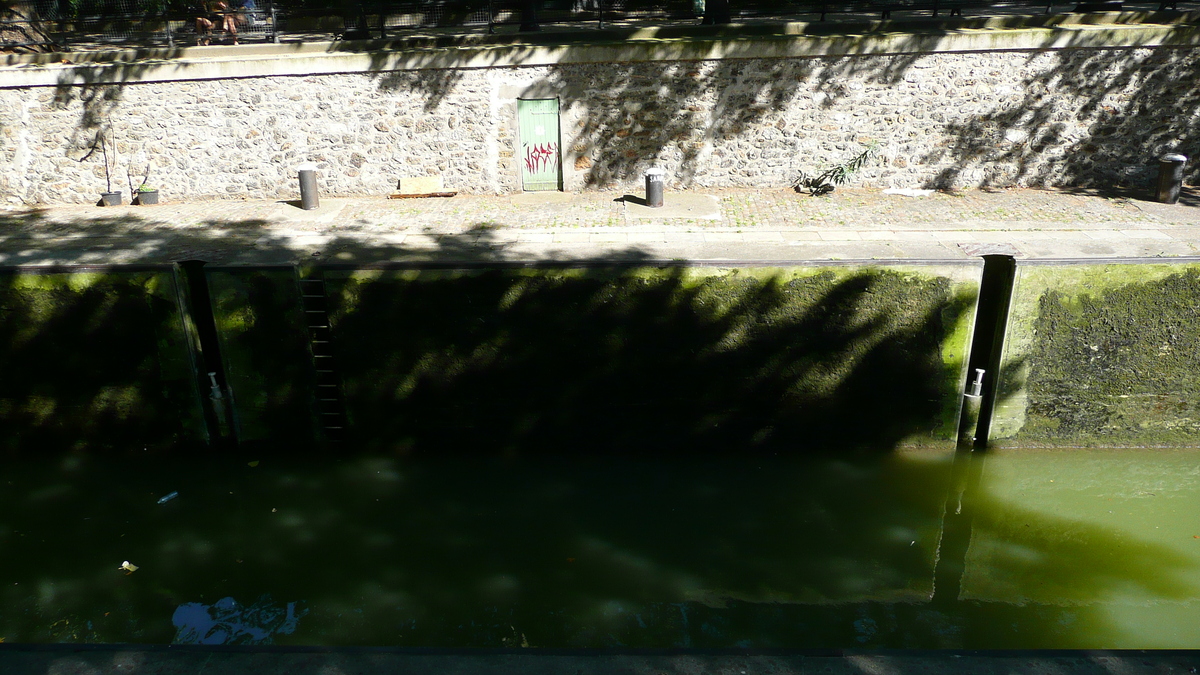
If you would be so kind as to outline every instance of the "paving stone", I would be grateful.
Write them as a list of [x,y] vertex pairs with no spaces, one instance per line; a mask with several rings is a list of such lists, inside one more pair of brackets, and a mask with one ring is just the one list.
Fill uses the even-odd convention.
[[525,195],[462,195],[447,199],[323,199],[321,208],[308,213],[286,202],[229,200],[166,204],[155,207],[101,207],[72,205],[34,210],[0,209],[0,265],[160,262],[193,258],[239,264],[307,260],[315,253],[345,261],[496,259],[514,255],[548,261],[556,256],[650,256],[661,259],[714,258],[900,259],[935,255],[956,260],[967,254],[961,246],[1013,246],[1026,258],[1100,258],[1116,256],[1192,256],[1200,251],[1200,195],[1189,186],[1184,204],[1174,205],[1049,190],[968,191],[917,198],[896,197],[873,190],[844,190],[817,199],[785,190],[723,189],[676,195],[679,202],[719,206],[717,219],[627,218],[621,192],[541,193]]

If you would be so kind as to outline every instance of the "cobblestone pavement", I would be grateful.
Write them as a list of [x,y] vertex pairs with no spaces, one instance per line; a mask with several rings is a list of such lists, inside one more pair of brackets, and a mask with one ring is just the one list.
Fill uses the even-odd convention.
[[1138,194],[1119,195],[1030,189],[939,193],[913,197],[859,188],[816,197],[787,190],[716,190],[668,194],[664,208],[648,209],[638,196],[604,192],[477,195],[419,199],[325,198],[318,209],[305,211],[286,201],[208,201],[141,206],[102,207],[77,205],[0,211],[0,265],[103,264],[164,262],[192,258],[231,264],[278,263],[312,258],[349,263],[379,262],[620,259],[757,260],[956,260],[991,252],[1038,259],[1200,256],[1200,191],[1188,188],[1177,205],[1160,204]]

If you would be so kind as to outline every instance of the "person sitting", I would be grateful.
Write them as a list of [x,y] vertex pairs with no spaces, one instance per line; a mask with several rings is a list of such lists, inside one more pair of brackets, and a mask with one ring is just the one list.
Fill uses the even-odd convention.
[[213,0],[202,4],[202,14],[196,18],[196,28],[198,36],[198,46],[210,45],[212,32],[219,26],[221,30],[228,34],[232,37],[232,45],[238,45],[236,13],[232,11],[224,0]]
[[[241,23],[256,26],[263,23],[257,6],[255,0],[241,0],[240,6],[237,7],[238,17]],[[235,5],[239,0],[234,0]]]

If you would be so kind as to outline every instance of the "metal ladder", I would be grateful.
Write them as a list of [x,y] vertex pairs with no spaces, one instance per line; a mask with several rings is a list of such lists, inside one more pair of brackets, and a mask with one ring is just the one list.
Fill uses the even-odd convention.
[[346,434],[346,415],[339,371],[333,349],[326,288],[322,273],[318,269],[300,272],[299,283],[303,309],[316,376],[316,409],[320,428],[326,439],[333,442],[344,441]]

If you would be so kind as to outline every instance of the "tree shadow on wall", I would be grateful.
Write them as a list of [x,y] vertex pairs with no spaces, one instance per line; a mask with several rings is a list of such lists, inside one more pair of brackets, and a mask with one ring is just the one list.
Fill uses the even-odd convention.
[[[1105,188],[1149,185],[1159,157],[1168,151],[1191,154],[1200,136],[1200,122],[1194,113],[1200,105],[1200,93],[1192,85],[1200,58],[1186,50],[1066,49],[1047,54],[1034,52],[1029,59],[1050,59],[1052,64],[1024,81],[1025,93],[995,105],[991,111],[946,125],[953,142],[928,152],[921,161],[928,163],[954,162],[929,184],[932,188],[958,185],[966,171],[982,172],[982,179],[967,182],[984,186],[1027,185],[1064,185]],[[1186,175],[1193,182],[1199,174],[1194,162]],[[1065,112],[1060,103],[1069,99]]]
[[334,317],[335,337],[352,424],[364,443],[426,452],[449,447],[457,451],[782,452],[837,450],[887,452],[909,437],[951,436],[959,373],[947,370],[940,348],[970,303],[951,294],[948,281],[877,270],[840,274],[830,271],[809,277],[731,272],[697,278],[680,267],[656,269],[493,271],[474,273],[426,272],[414,279],[346,280]]
[[[987,186],[1015,184],[1101,185],[1144,181],[1148,164],[1165,150],[1187,150],[1197,139],[1193,111],[1199,95],[1186,84],[1194,78],[1189,55],[1102,48],[1106,39],[1099,31],[1045,31],[1043,46],[1056,51],[1033,53],[1058,61],[1028,81],[1028,91],[976,115],[949,121],[943,129],[954,138],[949,145],[928,151],[898,132],[873,140],[836,119],[822,125],[820,152],[800,152],[822,119],[806,126],[783,114],[784,109],[834,110],[852,96],[855,81],[894,87],[926,53],[936,53],[962,24],[912,24],[904,37],[874,32],[837,36],[837,27],[809,27],[808,32],[825,33],[835,57],[772,58],[776,40],[782,54],[797,37],[776,28],[745,28],[675,33],[660,31],[653,40],[637,39],[635,32],[604,32],[601,45],[630,50],[622,63],[596,63],[589,51],[597,40],[585,33],[488,37],[481,41],[460,38],[332,43],[328,52],[370,52],[369,72],[383,90],[418,91],[426,119],[400,120],[413,128],[413,139],[444,144],[457,132],[439,119],[455,117],[448,98],[463,88],[466,69],[490,65],[535,66],[550,71],[519,94],[524,97],[560,97],[569,106],[584,100],[601,102],[586,113],[562,157],[582,173],[585,185],[605,187],[636,179],[650,165],[665,165],[679,186],[693,185],[701,167],[716,166],[714,180],[786,184],[802,169],[811,170],[854,157],[863,141],[878,140],[908,163],[950,163],[930,185],[941,187],[966,182]],[[164,64],[175,66],[181,53],[143,52],[122,63],[65,71],[56,90],[56,105],[81,107],[68,155],[80,160],[94,144],[95,132],[108,123],[131,144],[151,137],[148,131],[125,121],[120,91]],[[1073,98],[1073,122],[1055,110],[1054,99]],[[591,65],[586,78],[559,78],[561,69]],[[739,173],[742,162],[769,166],[768,175]],[[1046,17],[1036,23],[1052,25],[1063,17]],[[313,146],[309,155],[325,157],[324,148]],[[1014,28],[1035,20],[1016,16]],[[1187,38],[1166,35],[1165,43]],[[557,65],[546,65],[549,53]],[[486,94],[477,105],[488,106]]]
[[[773,59],[747,63],[746,59],[762,56],[750,50],[740,55],[736,47],[727,59],[716,61],[685,61],[651,68],[644,64],[616,64],[597,70],[577,97],[608,102],[601,109],[588,111],[571,150],[578,155],[577,168],[584,168],[587,187],[610,187],[639,177],[645,168],[663,164],[670,165],[673,183],[690,187],[703,165],[713,165],[705,173],[740,184],[763,179],[760,169],[750,170],[739,168],[745,163],[770,166],[769,183],[788,183],[802,169],[813,171],[825,163],[840,162],[858,153],[857,148],[873,141],[847,124],[825,132],[828,139],[820,158],[799,149],[812,130],[788,120],[785,113],[795,108],[834,109],[849,92],[845,82],[861,78],[887,86],[895,85],[919,56],[912,54],[872,58]],[[749,145],[744,138],[755,132],[763,142]]]
[[235,398],[237,437],[240,442],[269,440],[280,445],[312,444],[318,433],[313,411],[315,380],[306,323],[294,268],[277,266],[272,268],[207,268],[204,273],[211,296],[211,304],[220,344],[222,374]]
[[[193,365],[176,295],[184,285],[171,269],[171,261],[197,260],[240,265],[275,263],[274,269],[251,271],[211,287],[228,348],[238,405],[256,411],[248,437],[311,441],[312,365],[305,326],[301,316],[293,264],[314,262],[313,253],[346,254],[357,260],[505,262],[517,254],[487,226],[439,237],[436,248],[377,245],[350,237],[335,237],[314,251],[284,236],[263,233],[264,221],[251,219],[165,233],[133,212],[72,223],[73,237],[45,237],[46,231],[59,226],[42,210],[0,216],[0,255],[7,267],[0,270],[0,365],[6,375],[0,379],[0,450],[15,455],[66,453],[75,450],[125,454],[202,447],[206,439],[200,397],[208,395],[208,381],[199,358]],[[644,260],[648,254],[635,247],[615,249],[605,254],[617,260]],[[127,264],[96,264],[116,258]],[[204,386],[197,390],[197,373]]]
[[[587,187],[611,187],[638,178],[651,165],[666,166],[679,186],[692,185],[701,166],[717,180],[790,182],[798,170],[818,168],[856,155],[861,144],[880,140],[909,164],[952,164],[929,182],[934,187],[1017,184],[1078,186],[1145,183],[1149,165],[1166,150],[1186,149],[1196,142],[1196,119],[1190,114],[1200,100],[1189,86],[1195,58],[1165,50],[1095,49],[1106,45],[1100,32],[1046,32],[1045,45],[1054,52],[1035,51],[1030,58],[1051,58],[1057,61],[1025,82],[1027,90],[1005,100],[1005,94],[991,94],[984,101],[1000,99],[991,111],[946,121],[943,132],[953,140],[930,151],[904,136],[902,128],[884,138],[867,138],[853,126],[829,118],[821,128],[821,157],[800,151],[821,119],[798,124],[786,110],[833,111],[856,95],[851,88],[856,81],[890,88],[903,82],[910,69],[928,53],[936,54],[947,37],[957,32],[939,25],[911,25],[912,33],[889,44],[882,56],[871,34],[830,38],[836,57],[770,58],[770,40],[782,36],[757,36],[766,41],[721,41],[729,35],[696,38],[682,45],[657,45],[657,58],[667,61],[639,61],[637,57],[592,68],[584,77],[564,80],[556,71],[590,64],[585,55],[575,64],[572,57],[579,46],[554,35],[560,42],[531,43],[529,52],[490,57],[496,65],[523,65],[534,45],[553,51],[561,57],[550,73],[525,88],[520,97],[561,99],[566,113],[583,101],[600,102],[582,114],[562,157],[582,173]],[[391,70],[398,57],[381,52],[372,57],[381,88],[414,87],[424,94],[428,113],[440,107],[460,84],[463,73],[453,52],[428,58],[438,77]],[[740,174],[740,163],[771,168],[764,174]],[[947,86],[971,86],[977,83],[967,75]],[[622,46],[638,49],[639,39],[627,39]],[[1052,25],[1063,17],[1044,17],[1039,23]],[[471,64],[489,55],[470,52]],[[896,108],[900,118],[914,111]]]
[[[100,158],[97,148],[103,138],[107,138],[119,153],[129,153],[142,142],[163,138],[152,124],[123,125],[120,120],[126,113],[121,106],[125,87],[138,82],[162,64],[179,59],[184,53],[181,48],[164,49],[136,49],[125,56],[128,60],[101,67],[82,67],[63,71],[55,88],[52,107],[59,110],[79,107],[79,117],[66,141],[67,155],[70,159],[82,162],[94,157]],[[116,157],[102,161],[111,162],[112,180],[120,190],[128,174],[142,167],[127,166],[128,172],[117,171],[118,161]],[[73,55],[73,61],[90,62],[90,55]],[[175,66],[186,69],[188,64],[176,62]]]
[[10,453],[20,450],[58,454],[76,449],[97,447],[129,449],[201,442],[204,433],[187,346],[173,292],[170,268],[144,271],[98,271],[74,276],[0,273],[0,393],[0,425],[7,431],[0,436],[0,449]]
[[[666,163],[678,184],[691,186],[701,163],[710,157],[733,168],[744,159],[732,145],[754,126],[774,125],[768,136],[773,145],[749,150],[752,155],[778,159],[780,183],[790,179],[798,146],[811,131],[787,124],[782,114],[802,93],[814,88],[813,108],[829,109],[850,92],[844,81],[860,77],[885,85],[895,85],[921,56],[917,51],[932,48],[951,30],[928,29],[898,41],[900,54],[861,59],[838,57],[799,59],[768,59],[759,67],[747,60],[768,57],[760,43],[746,43],[744,29],[709,31],[681,47],[665,47],[658,41],[644,41],[662,52],[655,59],[592,64],[589,56],[573,64],[573,54],[594,46],[578,34],[496,38],[520,46],[529,46],[528,51],[494,53],[470,51],[458,56],[452,49],[425,57],[424,70],[395,70],[400,56],[378,48],[371,53],[371,68],[382,90],[414,89],[422,93],[424,113],[434,114],[459,87],[465,72],[461,66],[490,62],[497,66],[521,66],[534,57],[536,47],[556,53],[562,65],[546,67],[555,70],[589,64],[594,67],[576,81],[565,81],[554,72],[526,87],[520,98],[561,98],[565,111],[585,100],[602,101],[602,108],[587,111],[570,148],[564,148],[563,160],[574,160],[588,187],[610,187],[638,177],[645,168]],[[846,159],[865,138],[848,125],[830,140],[828,161]],[[756,29],[763,39],[795,40],[793,36]],[[850,54],[870,49],[847,38],[844,45]],[[639,43],[629,32],[624,42],[637,50]],[[359,51],[353,46],[335,45],[330,51]],[[679,58],[664,69],[658,60]],[[411,125],[430,125],[430,121],[410,120]]]

